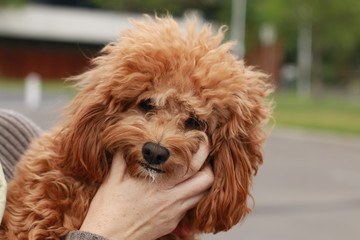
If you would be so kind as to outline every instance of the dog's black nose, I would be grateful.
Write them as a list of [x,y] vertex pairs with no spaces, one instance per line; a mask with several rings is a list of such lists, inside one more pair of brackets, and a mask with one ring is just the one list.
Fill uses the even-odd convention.
[[165,162],[166,162],[170,155],[169,151],[164,147],[163,147],[158,144],[150,142],[148,142],[144,144],[142,148],[142,153],[143,157],[147,162],[147,163],[155,165],[159,165]]

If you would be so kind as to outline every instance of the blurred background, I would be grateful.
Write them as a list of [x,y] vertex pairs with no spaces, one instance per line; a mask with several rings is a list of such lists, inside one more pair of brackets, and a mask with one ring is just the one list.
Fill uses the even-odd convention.
[[129,19],[141,18],[143,13],[154,14],[170,13],[182,22],[185,15],[194,14],[204,21],[211,22],[215,27],[227,24],[230,28],[226,39],[238,42],[233,52],[249,64],[269,74],[270,79],[277,89],[272,97],[276,103],[274,113],[276,124],[265,147],[265,163],[255,179],[254,187],[255,209],[245,222],[226,233],[202,236],[202,240],[219,239],[273,239],[282,240],[293,239],[360,240],[360,1],[348,0],[178,0],[171,1],[165,0],[0,0],[0,107],[19,111],[32,119],[45,130],[50,128],[59,115],[59,111],[76,93],[63,79],[82,72],[90,66],[90,61],[105,44],[118,38],[121,30],[130,28]]

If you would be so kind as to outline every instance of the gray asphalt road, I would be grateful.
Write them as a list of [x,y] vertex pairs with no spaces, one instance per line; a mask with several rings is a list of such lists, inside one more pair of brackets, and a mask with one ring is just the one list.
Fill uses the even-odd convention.
[[[231,240],[302,240],[306,239],[323,240],[360,240],[360,138],[353,138],[335,135],[319,134],[308,132],[275,129],[265,147],[265,163],[261,168],[255,180],[253,192],[256,203],[255,211],[248,217],[244,223],[225,233],[201,236],[202,240],[222,239]],[[0,108],[9,108],[22,112],[39,124],[42,128],[47,129],[51,126],[52,122],[58,114],[58,110],[69,99],[65,96],[44,96],[45,100],[38,110],[30,110],[25,108],[20,97],[0,92]]]
[[360,139],[328,135],[322,135],[306,132],[275,130],[265,146],[265,163],[256,177],[253,191],[256,203],[255,210],[242,225],[235,227],[228,232],[212,236],[204,236],[202,240],[222,239],[237,240],[302,240],[306,239],[323,240],[360,240]]

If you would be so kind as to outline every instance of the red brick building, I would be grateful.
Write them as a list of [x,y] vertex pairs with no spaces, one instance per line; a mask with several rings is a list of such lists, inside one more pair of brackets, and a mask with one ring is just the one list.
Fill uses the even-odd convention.
[[0,77],[10,77],[21,78],[32,72],[36,72],[46,79],[55,79],[67,77],[78,73],[84,70],[89,64],[89,59],[93,57],[105,44],[117,38],[119,31],[130,27],[129,18],[136,18],[142,16],[131,14],[110,12],[98,10],[78,8],[64,7],[36,4],[30,4],[23,7],[18,7],[4,8],[0,9]]

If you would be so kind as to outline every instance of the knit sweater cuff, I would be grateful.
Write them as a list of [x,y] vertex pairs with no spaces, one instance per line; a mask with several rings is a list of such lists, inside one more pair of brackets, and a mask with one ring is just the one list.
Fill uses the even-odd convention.
[[92,233],[81,231],[70,231],[66,237],[66,239],[64,240],[110,240],[108,239],[103,237]]

